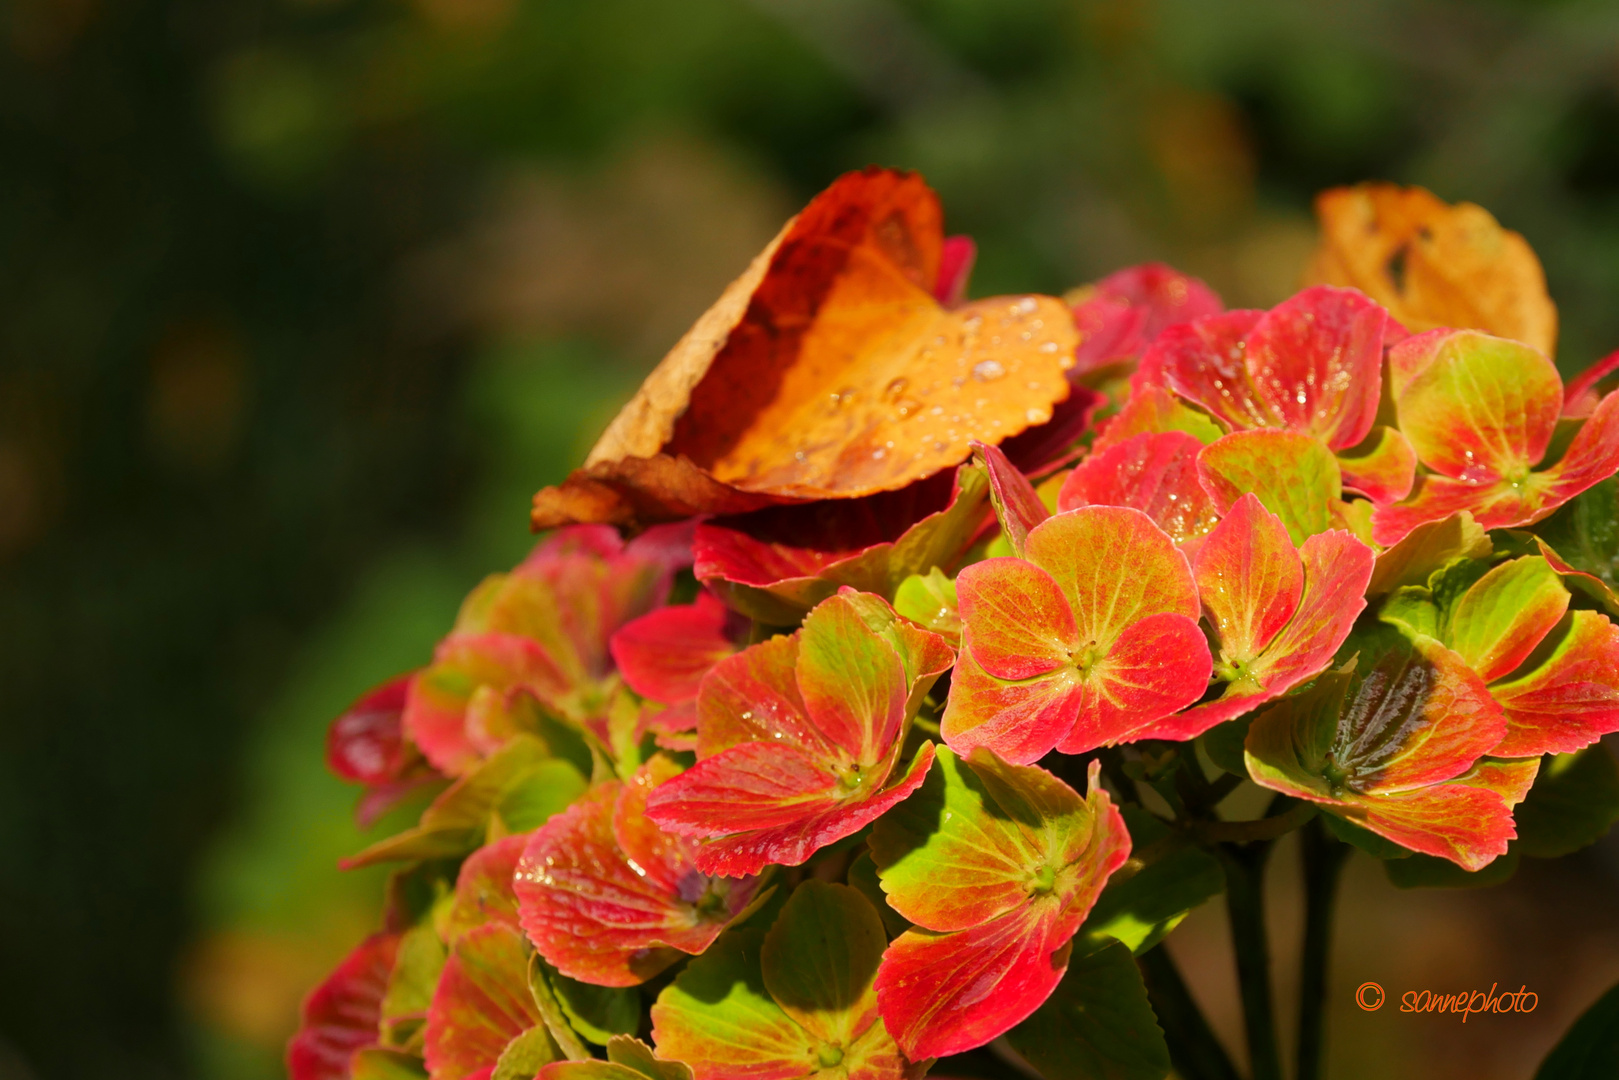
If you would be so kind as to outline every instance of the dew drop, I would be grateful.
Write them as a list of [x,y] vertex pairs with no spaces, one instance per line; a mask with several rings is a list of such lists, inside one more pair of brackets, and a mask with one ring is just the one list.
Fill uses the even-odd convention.
[[901,376],[894,379],[889,383],[885,389],[885,394],[890,401],[894,401],[898,399],[902,396],[909,385],[909,380],[905,377]]
[[973,378],[978,381],[987,383],[1000,378],[1005,374],[1005,369],[1002,364],[994,360],[984,360],[974,365],[972,372]]

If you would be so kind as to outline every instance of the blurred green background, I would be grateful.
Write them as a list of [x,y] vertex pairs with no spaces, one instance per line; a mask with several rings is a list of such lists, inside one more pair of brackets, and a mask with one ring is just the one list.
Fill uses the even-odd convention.
[[[377,917],[379,878],[334,868],[362,839],[348,819],[354,795],[322,771],[326,721],[373,682],[422,661],[468,587],[526,550],[526,497],[577,461],[616,404],[787,216],[841,171],[874,162],[922,169],[944,198],[950,228],[980,241],[974,292],[1062,289],[1138,260],[1163,258],[1206,278],[1234,305],[1272,304],[1291,289],[1313,240],[1309,201],[1318,188],[1370,177],[1412,182],[1487,206],[1539,251],[1564,317],[1560,365],[1572,372],[1619,343],[1619,12],[1611,1],[1315,0],[8,0],[0,6],[0,1006],[0,1080],[273,1078],[301,996]],[[1529,981],[1544,1011],[1491,1024],[1338,1013],[1339,1077],[1522,1077],[1579,1007],[1619,973],[1619,860],[1612,843],[1490,891],[1396,895],[1364,859],[1353,868],[1334,990],[1343,1006],[1357,971],[1402,989]],[[1177,950],[1227,1038],[1237,1029],[1212,912],[1176,936]],[[1293,936],[1286,858],[1278,868],[1278,931]]]

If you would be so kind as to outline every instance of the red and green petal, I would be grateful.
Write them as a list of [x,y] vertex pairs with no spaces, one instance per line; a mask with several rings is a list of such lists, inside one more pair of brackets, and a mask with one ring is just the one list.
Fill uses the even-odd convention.
[[544,1022],[528,985],[529,952],[521,933],[509,925],[493,923],[469,930],[456,941],[442,971],[428,1011],[425,1032],[425,1059],[431,1080],[464,1080],[494,1066],[511,1041]]
[[1472,330],[1436,330],[1406,339],[1389,351],[1389,364],[1394,402],[1401,432],[1408,438],[1422,463],[1443,477],[1470,483],[1521,482],[1543,457],[1553,435],[1562,406],[1562,383],[1551,361],[1529,346]]
[[1408,496],[1415,482],[1417,461],[1414,449],[1402,433],[1391,427],[1382,426],[1373,429],[1368,446],[1337,453],[1344,489],[1363,494],[1375,504],[1382,505],[1396,502]]
[[1032,563],[1016,558],[986,559],[963,569],[956,582],[959,610],[972,644],[968,647],[983,670],[1003,680],[1026,680],[1049,673],[1065,665],[1081,640],[1068,600],[1051,575]]
[[598,985],[631,986],[645,981],[674,962],[680,953],[661,945],[673,930],[689,928],[692,920],[687,906],[637,873],[624,858],[613,835],[611,817],[620,784],[602,784],[530,836],[514,880],[522,927],[543,957],[566,976]]
[[1138,434],[1093,453],[1070,473],[1059,492],[1058,507],[1064,511],[1091,505],[1126,506],[1143,511],[1178,544],[1202,536],[1210,530],[1220,517],[1197,472],[1197,458],[1205,443],[1183,430]]
[[939,725],[944,742],[962,754],[980,747],[990,748],[1008,761],[1026,765],[1040,759],[1071,731],[1088,692],[1071,666],[1060,667],[1045,675],[1019,681],[1005,681],[985,672],[974,656],[971,632],[963,629],[963,650],[953,671],[948,699]]
[[772,637],[716,664],[702,682],[698,697],[698,757],[704,759],[743,742],[766,741],[799,747],[817,758],[831,757],[836,751],[820,734],[810,720],[798,686],[796,670],[800,638],[795,634]]
[[1226,432],[1205,414],[1184,404],[1166,389],[1156,385],[1141,385],[1134,388],[1120,411],[1101,427],[1092,447],[1093,454],[1099,455],[1111,447],[1143,434],[1180,432],[1192,435],[1204,446],[1214,441]]
[[921,1059],[955,1054],[989,1043],[1031,1015],[1052,994],[1067,967],[1066,941],[1052,941],[1057,914],[1054,902],[1036,908],[1024,906],[966,930],[943,933],[921,929],[909,929],[889,945],[877,977],[877,991],[884,1024],[907,1057]]
[[749,620],[733,612],[711,594],[702,591],[693,604],[661,608],[629,622],[615,632],[609,644],[617,668],[629,687],[645,698],[671,705],[695,700],[702,677],[721,660],[737,652],[748,636]]
[[1516,836],[1511,809],[1525,797],[1539,768],[1539,758],[1516,761],[1482,760],[1464,775],[1438,785],[1383,797],[1355,799],[1335,812],[1410,850],[1450,860],[1468,871],[1477,871],[1507,852],[1508,843]]
[[1536,511],[1536,521],[1577,495],[1619,471],[1619,394],[1609,394],[1600,401],[1575,436],[1561,459],[1550,468],[1531,477],[1542,497]]
[[1227,667],[1244,667],[1259,657],[1297,612],[1304,588],[1304,567],[1281,519],[1266,510],[1252,493],[1241,496],[1198,551],[1194,568],[1201,604],[1218,637],[1221,663]]
[[982,749],[966,761],[946,748],[939,751],[939,766],[918,794],[878,822],[869,843],[889,905],[913,922],[936,932],[954,932],[984,923],[1046,896],[1059,900],[1059,925],[1076,927],[1108,876],[1128,857],[1129,838],[1121,818],[1093,774],[1091,793],[1084,798],[1044,769],[1009,763]]
[[[1601,401],[1574,437],[1561,459],[1544,472],[1530,472],[1524,461],[1537,462],[1549,438],[1544,416],[1518,417],[1516,425],[1500,421],[1491,425],[1468,417],[1472,428],[1484,428],[1483,435],[1474,430],[1468,440],[1476,443],[1489,436],[1506,443],[1487,455],[1483,466],[1463,468],[1463,461],[1448,459],[1441,469],[1465,473],[1457,479],[1442,475],[1424,476],[1414,496],[1402,504],[1378,507],[1373,516],[1374,537],[1381,545],[1395,543],[1420,525],[1466,510],[1486,529],[1530,525],[1546,517],[1570,499],[1619,471],[1619,396],[1611,395]],[[1505,394],[1496,386],[1496,398]]]
[[[1066,750],[1115,742],[1195,701],[1206,687],[1212,661],[1196,622],[1196,591],[1188,564],[1167,535],[1138,510],[1116,507],[1086,507],[1051,518],[1028,534],[1029,560],[990,560],[967,567],[958,579],[965,654],[957,666],[940,729],[948,744],[963,752],[985,745],[1013,761],[1031,762],[1059,744]],[[1136,573],[1119,575],[1119,566],[1131,566]]]
[[1619,730],[1619,628],[1598,612],[1582,610],[1571,613],[1568,628],[1546,661],[1520,677],[1493,685],[1490,691],[1506,710],[1507,731],[1491,752],[1498,756],[1516,757],[1569,752],[1591,744],[1604,735]]
[[1482,682],[1459,655],[1430,638],[1417,636],[1410,648],[1393,648],[1367,673],[1354,699],[1345,705],[1335,746],[1338,762],[1350,773],[1349,786],[1365,794],[1390,794],[1455,779],[1498,744],[1506,728],[1505,716]]
[[1487,683],[1511,674],[1556,626],[1567,610],[1572,597],[1546,559],[1538,557],[1525,557],[1498,564],[1472,585],[1447,613],[1445,642]]
[[300,1028],[287,1045],[286,1062],[290,1080],[348,1080],[351,1058],[356,1050],[378,1043],[382,1002],[394,965],[401,935],[376,933],[357,946],[303,1002]]
[[467,729],[467,710],[481,687],[503,694],[516,689],[527,690],[543,701],[555,701],[567,692],[569,684],[555,658],[535,640],[500,632],[457,633],[445,638],[436,649],[433,663],[415,675],[410,684],[403,714],[403,728],[435,768],[451,776],[464,774],[485,756]]
[[1447,859],[1467,870],[1476,871],[1506,852],[1509,841],[1516,837],[1511,810],[1499,792],[1459,783],[1445,783],[1390,795],[1350,799],[1345,807],[1328,807],[1349,820],[1412,851]]
[[1029,531],[1051,516],[1049,511],[1028,479],[1011,463],[1000,449],[976,441],[971,444],[988,473],[992,502],[1004,536],[1014,555],[1020,558],[1024,555],[1024,544]]
[[899,652],[870,627],[853,594],[833,596],[812,610],[797,634],[800,640],[795,672],[800,694],[810,719],[823,738],[840,751],[839,759],[870,768],[886,757],[906,727],[910,681]]
[[1375,419],[1380,394],[1384,328],[1388,316],[1380,306],[1356,290],[1320,285],[1305,289],[1263,315],[1246,338],[1245,359],[1252,390],[1265,412],[1277,418],[1279,427],[1317,437],[1335,451],[1354,446],[1367,436]]
[[862,829],[911,795],[923,782],[935,756],[932,743],[924,743],[917,751],[908,769],[887,786],[863,799],[824,800],[818,812],[812,804],[804,804],[801,818],[785,824],[703,840],[697,850],[697,865],[706,873],[731,877],[760,872],[768,864],[795,866],[801,864],[817,851]]
[[1309,537],[1297,555],[1304,571],[1304,584],[1299,604],[1290,620],[1217,699],[1191,708],[1143,731],[1137,737],[1181,740],[1194,738],[1223,721],[1240,716],[1276,698],[1327,669],[1365,606],[1364,593],[1374,565],[1372,550],[1346,532],[1336,530]]
[[[529,839],[514,880],[522,926],[541,954],[564,975],[597,985],[630,986],[647,980],[678,958],[678,951],[699,954],[752,898],[757,882],[712,882],[697,870],[692,843],[664,835],[637,810],[657,772],[649,765],[632,789],[617,781],[602,784],[536,831]],[[643,861],[632,861],[625,844]]]
[[519,925],[518,907],[512,880],[528,839],[527,835],[518,834],[505,837],[481,848],[466,859],[458,872],[453,902],[443,930],[444,936],[451,941],[472,928],[490,923],[502,923],[517,929]]
[[1073,754],[1142,737],[1143,732],[1196,701],[1207,689],[1212,671],[1212,659],[1206,639],[1195,620],[1179,614],[1166,612],[1147,616],[1128,626],[1102,655],[1082,675],[1083,692],[1074,725],[1055,747],[1063,753]]
[[[1091,506],[1057,515],[1029,533],[1028,560],[1051,576],[1067,600],[1074,618],[1078,644],[1108,645],[1133,623],[1152,614],[1171,613],[1197,619],[1199,612],[1196,587],[1189,563],[1167,534],[1142,512],[1130,508]],[[1130,574],[1119,573],[1126,566]]]
[[988,1043],[1028,1017],[1052,992],[1063,975],[1069,942],[1111,876],[1129,857],[1130,839],[1122,818],[1098,783],[1099,764],[1090,766],[1090,793],[1085,799],[1043,769],[1008,764],[981,750],[965,764],[945,750],[936,783],[879,823],[870,842],[890,904],[919,924],[891,943],[877,976],[877,993],[884,1022],[906,1054],[914,1059],[961,1052]]
[[1244,493],[1254,493],[1267,509],[1282,519],[1294,544],[1301,545],[1306,538],[1338,526],[1334,511],[1341,497],[1342,485],[1339,464],[1323,442],[1310,436],[1286,431],[1236,431],[1203,448],[1198,459],[1199,476],[1219,513],[1226,513]]
[[[696,1080],[790,1080],[822,1074],[822,1042],[803,1029],[771,996],[764,982],[761,956],[765,934],[756,930],[739,930],[723,936],[661,992],[651,1011],[654,1041],[660,1056],[689,1064]],[[897,1074],[884,1080],[898,1080]]]
[[1147,386],[1161,386],[1206,409],[1230,428],[1238,430],[1281,426],[1281,418],[1271,412],[1256,392],[1246,361],[1246,339],[1266,314],[1260,310],[1232,310],[1166,329],[1142,355],[1140,366],[1131,384],[1136,392]]

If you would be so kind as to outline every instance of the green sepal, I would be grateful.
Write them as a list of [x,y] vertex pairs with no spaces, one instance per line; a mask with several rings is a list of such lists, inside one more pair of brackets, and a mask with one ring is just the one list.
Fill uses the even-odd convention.
[[570,978],[558,972],[550,972],[549,977],[550,986],[572,1029],[591,1043],[605,1047],[615,1036],[633,1036],[638,1030],[642,1005],[639,991],[633,987],[608,987],[594,985]]
[[529,990],[549,1034],[560,1051],[559,1057],[569,1060],[589,1060],[593,1056],[569,1022],[552,987],[551,979],[559,974],[536,952],[530,957],[528,975]]
[[1226,772],[1239,777],[1248,777],[1248,773],[1244,755],[1244,743],[1253,718],[1252,714],[1219,724],[1200,737],[1204,752],[1215,765]]
[[425,1080],[427,1073],[424,1063],[418,1055],[379,1047],[370,1047],[358,1050],[351,1057],[349,1063],[349,1080]]
[[1608,1080],[1619,1075],[1619,983],[1605,993],[1581,1015],[1543,1061],[1532,1080]]
[[1367,590],[1367,596],[1382,595],[1402,586],[1426,584],[1432,574],[1458,560],[1488,558],[1492,552],[1492,544],[1488,533],[1464,509],[1440,521],[1421,524],[1378,557]]
[[928,630],[940,634],[953,642],[959,642],[961,626],[955,581],[935,566],[926,575],[913,574],[900,583],[895,593],[894,608],[897,613]]
[[443,968],[448,957],[448,951],[429,918],[405,932],[400,940],[394,965],[380,1007],[379,1040],[384,1047],[419,1053],[422,1049],[426,1015]]
[[418,826],[372,845],[341,863],[346,870],[389,861],[443,858],[467,854],[491,839],[491,831],[498,835],[532,829],[572,803],[586,788],[585,779],[571,763],[550,756],[545,746],[533,736],[519,735],[470,773],[460,778],[425,810]]
[[657,1058],[651,1048],[636,1038],[620,1035],[610,1039],[607,1045],[607,1055],[610,1062],[633,1070],[651,1080],[692,1080],[692,1070],[681,1062],[667,1061]]
[[1523,855],[1544,858],[1560,857],[1581,849],[1601,839],[1619,819],[1619,764],[1605,745],[1599,742],[1578,752],[1550,756],[1545,761],[1526,799],[1515,810],[1515,820],[1518,836],[1517,846]]
[[1219,861],[1205,850],[1171,832],[1168,826],[1144,809],[1127,805],[1120,808],[1131,836],[1133,857],[1125,868],[1145,856],[1151,859],[1129,877],[1116,876],[1104,889],[1080,931],[1080,939],[1092,949],[1105,948],[1109,940],[1117,940],[1137,956],[1151,948],[1164,938],[1193,910],[1225,890],[1225,876]]
[[608,1061],[596,1059],[582,1062],[563,1062],[547,1066],[538,1080],[694,1080],[691,1068],[683,1063],[658,1059],[649,1047],[636,1038],[619,1035],[608,1041],[607,1048]]
[[1467,888],[1488,887],[1504,883],[1516,874],[1520,859],[1517,845],[1513,844],[1505,855],[1500,856],[1478,871],[1467,871],[1449,860],[1413,852],[1409,858],[1385,861],[1384,868],[1391,883],[1401,889],[1430,888]]
[[1150,1005],[1143,980],[1129,949],[1119,942],[1111,942],[1085,956],[1072,956],[1062,981],[1044,1004],[1006,1036],[1008,1043],[1048,1080],[1163,1080],[1171,1066],[1167,1042]]
[[515,1038],[507,1045],[497,1061],[490,1080],[531,1080],[545,1066],[561,1060],[559,1049],[546,1025],[540,1024],[532,1027]]

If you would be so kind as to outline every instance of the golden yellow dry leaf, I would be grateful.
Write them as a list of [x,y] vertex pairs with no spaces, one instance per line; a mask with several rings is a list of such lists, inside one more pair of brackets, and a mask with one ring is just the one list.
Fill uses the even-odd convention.
[[1557,311],[1548,295],[1540,262],[1521,234],[1501,227],[1487,210],[1470,203],[1448,204],[1422,188],[1383,183],[1367,183],[1321,192],[1315,203],[1322,236],[1305,274],[1305,283],[1356,287],[1386,307],[1394,317],[1414,333],[1438,327],[1470,328],[1524,342],[1551,356],[1556,355]]
[[1067,395],[1078,335],[1066,304],[1048,296],[1000,297],[946,309],[933,295],[944,237],[937,198],[915,174],[870,169],[844,176],[796,217],[667,356],[604,434],[579,471],[535,497],[533,520],[536,529],[585,520],[637,525],[703,513],[735,513],[775,503],[860,496],[897,489],[966,460],[973,440],[996,444],[1048,419]]

